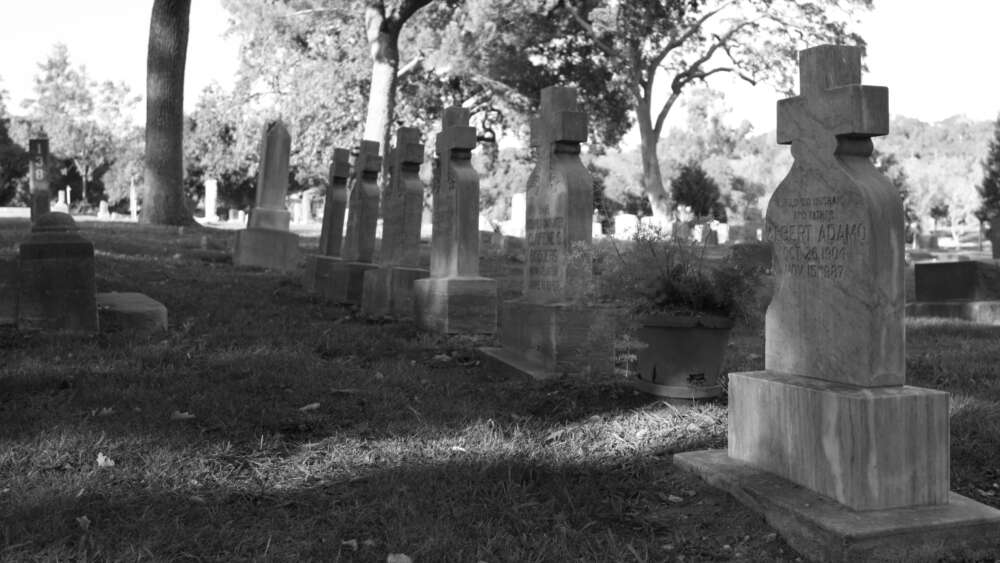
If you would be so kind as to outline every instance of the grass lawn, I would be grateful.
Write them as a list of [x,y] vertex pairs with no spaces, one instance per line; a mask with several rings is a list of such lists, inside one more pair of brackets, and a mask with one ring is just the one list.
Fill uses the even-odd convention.
[[[42,337],[0,330],[0,559],[14,561],[385,561],[391,553],[404,553],[419,562],[745,560],[794,560],[796,556],[758,517],[730,498],[670,466],[670,453],[725,445],[725,404],[677,407],[633,391],[622,378],[536,382],[490,374],[477,363],[473,349],[492,340],[422,334],[407,323],[368,323],[343,308],[324,305],[302,290],[298,278],[200,260],[202,237],[218,248],[232,243],[233,232],[80,222],[83,234],[95,242],[99,291],[140,291],[168,305],[170,333],[149,337],[120,333],[83,337]],[[909,324],[907,357],[910,383],[952,391],[952,489],[1000,508],[1000,328],[924,322]],[[762,369],[763,336],[743,329],[732,339],[725,370]],[[0,258],[10,258],[28,230],[25,221],[0,220]]]

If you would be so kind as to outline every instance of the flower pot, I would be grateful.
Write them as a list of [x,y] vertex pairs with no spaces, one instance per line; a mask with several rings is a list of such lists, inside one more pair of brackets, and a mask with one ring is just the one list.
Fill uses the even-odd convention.
[[699,316],[688,316],[664,314],[646,317],[640,320],[641,325],[636,338],[647,345],[637,353],[638,375],[633,382],[640,390],[663,397],[678,399],[707,399],[719,396],[722,392],[718,380],[729,335],[733,322],[729,318],[711,315]]

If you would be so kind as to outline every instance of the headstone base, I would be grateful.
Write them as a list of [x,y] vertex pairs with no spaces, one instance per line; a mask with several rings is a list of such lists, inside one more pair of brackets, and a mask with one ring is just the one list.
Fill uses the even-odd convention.
[[306,255],[304,267],[304,272],[302,281],[303,287],[308,293],[315,293],[320,280],[328,278],[331,264],[342,262],[339,257],[334,257],[314,254]]
[[481,348],[484,358],[501,368],[506,367],[536,379],[544,379],[566,375],[587,375],[591,374],[614,375],[614,342],[618,324],[618,309],[612,307],[563,303],[553,304],[538,304],[516,299],[504,303],[502,307],[501,330],[502,348]]
[[[97,332],[99,328],[95,297],[96,291],[95,267],[93,244],[73,232],[37,233],[33,231],[31,237],[20,245],[18,266],[17,325],[19,330],[85,333]],[[52,213],[42,217],[51,217]]]
[[18,295],[17,282],[18,272],[16,260],[6,260],[0,260],[0,325],[11,325],[16,324],[17,318],[17,299]]
[[725,491],[759,514],[800,554],[810,561],[889,561],[992,560],[1000,556],[1000,511],[951,492],[947,504],[868,511],[856,511],[780,477],[728,456],[725,450],[707,450],[674,454],[673,463],[680,469],[696,474],[708,483]]
[[287,231],[267,229],[246,229],[237,233],[233,262],[237,266],[247,266],[264,268],[287,272],[293,271],[298,267],[300,256],[298,235]]
[[940,302],[911,302],[906,305],[906,317],[932,317],[964,320],[982,324],[1000,325],[1000,301],[944,301]]
[[427,278],[419,279],[414,282],[414,316],[417,325],[424,330],[442,333],[462,333],[495,334],[497,326],[497,310],[498,296],[496,280],[482,277],[454,277],[452,278]]
[[109,293],[97,293],[96,298],[101,328],[102,332],[125,331],[136,334],[148,334],[167,330],[167,309],[163,304],[141,293],[123,292],[124,293],[113,292]]
[[948,503],[949,479],[949,431],[948,394],[940,391],[904,386],[866,388],[767,371],[730,373],[729,380],[729,412],[728,455],[827,496],[853,510],[873,510]]
[[347,262],[337,259],[319,257],[316,264],[315,291],[327,301],[338,304],[360,305],[363,299],[365,272],[378,267],[376,264],[365,262]]
[[413,284],[418,279],[426,278],[430,275],[428,270],[419,268],[399,267],[392,266],[368,270],[364,274],[364,288],[362,300],[362,314],[372,317],[390,316],[398,319],[412,317],[414,309],[414,293]]

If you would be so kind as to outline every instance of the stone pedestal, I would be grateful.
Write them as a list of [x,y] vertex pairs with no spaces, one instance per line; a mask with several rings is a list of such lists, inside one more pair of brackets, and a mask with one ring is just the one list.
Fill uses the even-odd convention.
[[508,367],[537,379],[547,379],[565,375],[612,374],[614,369],[614,337],[617,325],[615,308],[590,305],[533,303],[524,299],[503,302],[501,316],[501,339],[504,348],[483,348],[480,353],[498,368]]
[[496,280],[482,277],[419,278],[414,283],[414,292],[415,296],[414,315],[417,325],[424,330],[446,333],[468,333],[491,334],[496,332],[498,296]]
[[237,233],[234,254],[234,264],[238,266],[245,266],[258,267],[288,272],[297,269],[300,260],[299,237],[295,234],[288,231],[271,229],[249,228]]
[[362,302],[362,310],[365,315],[373,317],[379,317],[390,316],[398,319],[412,317],[414,309],[414,282],[418,279],[427,278],[431,273],[426,269],[396,266],[390,266],[367,270],[364,274],[364,286]]
[[38,217],[29,238],[19,246],[18,312],[17,323],[19,329],[26,330],[81,332],[96,332],[98,328],[98,317],[95,297],[96,289],[93,244],[79,235],[74,220],[67,214],[52,212]]
[[167,330],[167,309],[163,304],[141,293],[127,292],[97,293],[96,299],[101,328],[102,332],[126,331],[132,334],[149,334]]
[[314,291],[327,301],[338,304],[355,305],[360,305],[365,287],[365,273],[378,265],[368,262],[351,262],[327,257],[317,256],[316,264],[315,285]]
[[749,463],[831,498],[854,510],[871,510],[947,503],[949,487],[949,438],[948,393],[908,386],[866,388],[803,377],[761,371],[729,374],[730,420],[740,424],[729,424],[728,451],[730,457]]

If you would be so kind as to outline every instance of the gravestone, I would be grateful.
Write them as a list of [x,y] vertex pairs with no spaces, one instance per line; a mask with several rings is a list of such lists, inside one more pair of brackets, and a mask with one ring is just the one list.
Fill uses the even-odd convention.
[[300,256],[297,235],[289,231],[290,215],[284,205],[288,186],[288,167],[291,138],[283,123],[279,120],[266,125],[263,135],[255,205],[251,213],[247,228],[237,233],[233,263],[238,266],[252,266],[284,271],[292,271],[297,268]]
[[218,221],[217,207],[218,181],[213,178],[209,178],[204,181],[205,196],[204,199],[204,219],[209,222],[214,222]]
[[888,89],[861,85],[861,48],[823,45],[800,53],[800,96],[779,101],[777,141],[791,146],[794,165],[774,193],[767,209],[765,238],[773,245],[774,295],[766,315],[765,371],[730,373],[728,450],[693,452],[674,455],[674,464],[699,474],[760,511],[793,548],[813,560],[936,560],[940,557],[996,556],[1000,525],[1000,512],[949,492],[948,393],[905,385],[903,302],[904,239],[902,206],[895,186],[871,164],[872,137],[888,133]]
[[378,266],[373,262],[379,209],[379,196],[378,177],[383,159],[379,155],[379,142],[362,140],[353,165],[353,185],[348,197],[347,229],[341,249],[341,260],[329,263],[328,275],[321,281],[317,281],[316,291],[327,300],[337,303],[360,305],[364,289],[364,272]]
[[302,223],[312,223],[314,219],[312,211],[312,207],[313,191],[308,189],[301,192]]
[[630,240],[634,238],[639,229],[639,217],[633,214],[621,213],[614,216],[614,238],[618,240]]
[[0,258],[0,326],[7,325],[16,325],[17,319],[18,284],[18,263],[16,257],[11,259]]
[[109,292],[95,294],[101,332],[127,332],[131,334],[148,334],[166,331],[168,326],[168,313],[166,307],[161,303],[141,293],[131,292]]
[[77,227],[72,217],[65,213],[51,212],[37,218],[27,239],[19,245],[18,272],[17,326],[19,330],[54,332],[96,332],[98,328],[94,252],[93,244],[79,235]]
[[29,140],[30,174],[31,214],[31,221],[34,222],[39,217],[49,212],[51,204],[51,196],[48,172],[49,158],[49,138],[35,138]]
[[99,202],[99,207],[97,215],[97,218],[101,220],[111,220],[111,214],[109,208],[108,202],[103,200]]
[[591,299],[594,287],[592,246],[593,180],[580,158],[580,144],[587,140],[587,116],[578,109],[575,88],[551,87],[542,90],[540,115],[533,120],[531,136],[538,160],[528,180],[527,191],[525,273],[523,298],[505,302],[502,307],[501,336],[502,348],[485,348],[481,350],[485,357],[499,368],[509,368],[536,378],[554,377],[565,374],[613,373],[613,346],[616,332],[610,308],[595,306]]
[[414,309],[413,283],[416,279],[429,277],[429,270],[420,267],[420,228],[424,199],[424,186],[419,177],[419,170],[424,158],[424,146],[420,141],[420,131],[414,128],[400,127],[397,132],[396,143],[390,154],[390,179],[382,204],[383,233],[380,254],[380,267],[365,272],[362,311],[367,316],[411,317]]
[[317,254],[307,256],[303,284],[307,291],[314,292],[318,286],[326,285],[321,281],[329,278],[332,264],[340,261],[341,247],[343,239],[345,213],[348,199],[348,180],[350,176],[350,150],[335,148],[329,171],[322,226]]
[[510,219],[501,224],[501,228],[504,235],[521,237],[525,237],[526,205],[526,194],[523,192],[518,192],[511,195],[510,214]]
[[961,319],[983,324],[1000,324],[1000,262],[988,260],[963,260],[952,262],[927,262],[914,264],[914,285],[915,299],[906,305],[906,315],[914,317],[932,317]]
[[69,212],[68,196],[69,192],[67,188],[67,190],[63,190],[57,191],[57,202],[52,205],[51,211],[56,212],[68,214]]
[[476,130],[468,125],[470,114],[469,110],[457,107],[447,107],[442,118],[442,130],[436,137],[436,163],[432,188],[433,200],[433,226],[431,249],[430,277],[416,280],[414,284],[415,300],[414,314],[417,325],[426,330],[445,333],[495,333],[497,324],[497,281],[479,276],[479,242],[478,225],[479,203],[479,173],[471,166],[471,152],[477,144]]

